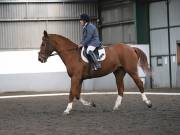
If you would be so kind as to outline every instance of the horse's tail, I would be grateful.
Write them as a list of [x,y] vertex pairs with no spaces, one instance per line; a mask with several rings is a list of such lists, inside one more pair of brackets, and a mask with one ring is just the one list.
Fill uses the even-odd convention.
[[139,61],[139,65],[147,75],[152,76],[152,72],[148,64],[147,56],[146,55],[141,49],[134,47],[133,47],[138,57]]

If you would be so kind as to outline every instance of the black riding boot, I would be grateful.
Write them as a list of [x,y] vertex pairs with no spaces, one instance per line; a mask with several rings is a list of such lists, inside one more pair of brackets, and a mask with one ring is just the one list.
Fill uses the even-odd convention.
[[89,55],[91,60],[90,62],[92,62],[94,67],[94,70],[97,70],[101,68],[101,64],[98,62],[96,57],[93,51],[89,51]]

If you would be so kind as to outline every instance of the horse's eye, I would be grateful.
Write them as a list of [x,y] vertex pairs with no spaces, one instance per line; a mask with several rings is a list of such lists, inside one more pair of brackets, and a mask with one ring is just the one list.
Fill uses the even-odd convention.
[[41,45],[43,48],[45,45],[45,43],[43,41]]

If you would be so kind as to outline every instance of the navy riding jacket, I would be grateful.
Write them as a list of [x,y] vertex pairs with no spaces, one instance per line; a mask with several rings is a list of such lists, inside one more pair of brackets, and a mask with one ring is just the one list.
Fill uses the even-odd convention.
[[93,46],[98,47],[100,46],[100,42],[98,32],[96,26],[91,23],[88,23],[84,26],[83,31],[83,35],[81,43],[84,47],[88,47],[89,45]]

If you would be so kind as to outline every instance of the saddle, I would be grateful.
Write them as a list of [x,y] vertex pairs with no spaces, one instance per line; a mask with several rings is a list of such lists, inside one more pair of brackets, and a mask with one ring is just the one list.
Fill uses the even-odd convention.
[[[96,48],[94,52],[94,54],[95,54],[97,59],[99,62],[104,60],[106,57],[105,49],[101,46],[101,47]],[[86,51],[86,50],[83,46],[81,52],[81,57],[84,62],[89,63],[87,56],[88,58]]]

